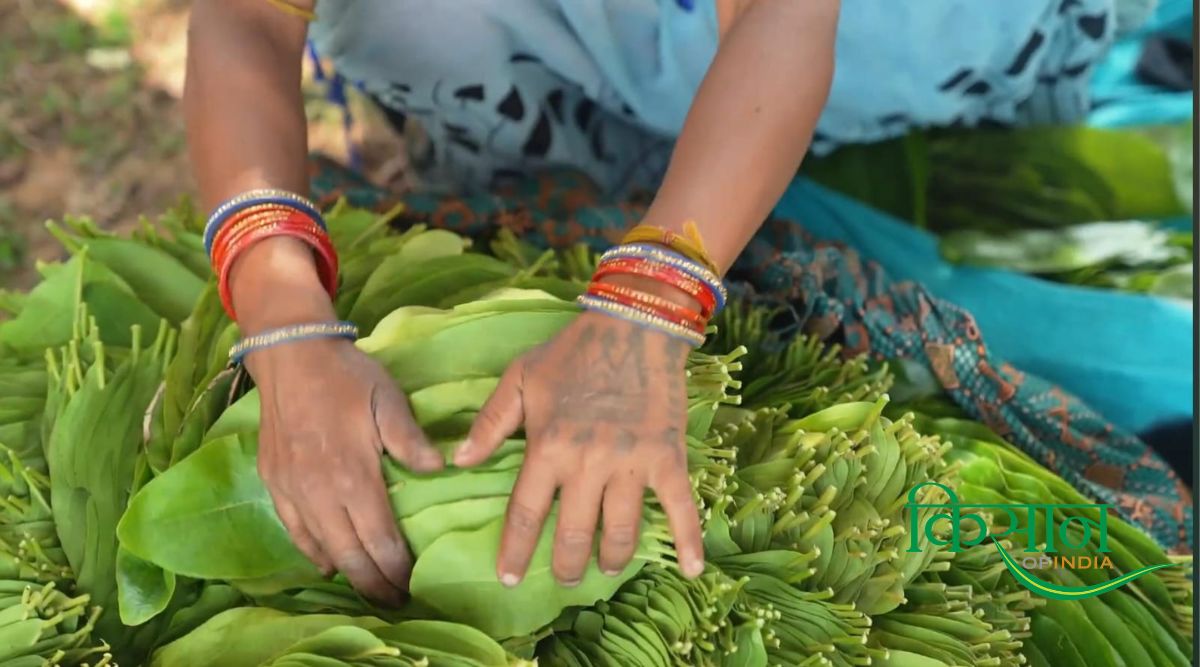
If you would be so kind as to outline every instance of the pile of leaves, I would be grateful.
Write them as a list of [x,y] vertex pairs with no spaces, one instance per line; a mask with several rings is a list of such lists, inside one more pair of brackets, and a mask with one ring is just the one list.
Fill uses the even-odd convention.
[[[934,534],[910,535],[909,494],[917,486],[922,504],[942,502],[951,488],[967,503],[1084,502],[1074,490],[977,423],[907,409],[889,400],[889,371],[807,337],[783,338],[771,331],[772,311],[734,304],[715,322],[716,332],[688,361],[688,464],[704,524],[708,569],[694,581],[680,576],[662,509],[647,497],[641,545],[632,564],[615,577],[591,567],[578,587],[561,588],[550,575],[551,520],[523,583],[510,590],[496,582],[494,565],[505,506],[525,453],[519,433],[481,467],[418,475],[382,460],[395,515],[416,556],[409,605],[396,611],[374,607],[338,576],[326,580],[292,545],[256,472],[258,396],[226,362],[238,330],[222,311],[206,266],[195,213],[183,206],[130,238],[111,237],[80,219],[55,228],[72,258],[42,267],[43,281],[28,293],[0,297],[11,317],[0,330],[0,664],[201,666],[550,666],[1041,665],[1189,664],[1192,632],[1190,558],[1094,599],[1064,602],[1036,597],[1007,573],[1000,548],[989,542],[956,553],[945,547],[945,521]],[[343,259],[338,312],[370,333],[357,344],[398,378],[423,429],[444,449],[459,441],[512,358],[553,336],[578,313],[573,303],[595,261],[585,250],[541,253],[504,234],[485,249],[446,231],[389,229],[388,216],[339,206],[327,216]],[[1052,584],[1078,585],[1072,577],[1108,578],[1171,559],[1135,528],[1110,517],[1111,570],[1038,572]],[[1007,516],[994,516],[987,525],[1003,532]],[[1009,550],[1026,548],[1009,537],[998,544]]]
[[990,131],[922,130],[892,141],[845,147],[827,157],[805,161],[804,173],[815,181],[938,235],[942,255],[952,263],[1014,270],[1061,282],[1192,300],[1192,232],[1189,224],[1174,224],[1192,213],[1191,122],[1182,125],[1117,130],[1080,127],[1040,127]]

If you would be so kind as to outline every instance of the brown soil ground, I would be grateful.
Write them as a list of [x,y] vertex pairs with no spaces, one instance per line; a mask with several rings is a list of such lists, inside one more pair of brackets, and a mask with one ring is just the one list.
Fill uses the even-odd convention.
[[[155,216],[192,191],[180,106],[186,48],[187,0],[5,0],[0,3],[0,287],[26,289],[37,280],[35,262],[61,258],[62,249],[45,230],[44,221],[68,215],[88,215],[104,227],[119,230],[136,222],[140,215]],[[369,176],[381,183],[401,184],[406,173],[400,141],[363,99],[351,98],[358,125],[349,139],[342,130],[341,110],[325,101],[323,87],[314,83],[308,70],[305,85],[311,148],[341,159],[347,154],[347,139],[360,147]]]

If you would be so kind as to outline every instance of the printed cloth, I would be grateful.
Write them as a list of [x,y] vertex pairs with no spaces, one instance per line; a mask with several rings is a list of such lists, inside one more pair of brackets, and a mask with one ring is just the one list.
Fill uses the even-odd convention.
[[[1178,552],[1190,552],[1192,541],[1192,495],[1166,463],[1135,436],[1107,421],[1075,396],[1040,378],[1016,368],[990,351],[974,318],[963,309],[933,296],[915,281],[892,281],[882,268],[841,243],[816,242],[795,222],[779,218],[768,221],[749,245],[730,274],[731,280],[760,295],[785,303],[804,315],[811,331],[843,342],[848,354],[867,353],[878,359],[910,358],[927,366],[956,403],[1099,503],[1109,503],[1121,516],[1142,526],[1164,546]],[[616,242],[644,213],[643,201],[608,201],[585,175],[560,170],[521,180],[496,193],[450,196],[423,193],[396,197],[329,161],[317,159],[310,164],[313,193],[326,207],[344,196],[351,204],[383,211],[404,203],[397,225],[426,224],[482,239],[503,226],[532,243],[555,248],[583,242],[598,250]]]
[[[695,93],[718,47],[717,19],[713,0],[642,0],[321,0],[309,37],[317,52],[334,63],[338,75],[367,92],[398,117],[415,117],[432,140],[433,151],[418,162],[430,184],[489,190],[520,174],[551,167],[569,167],[588,173],[606,193],[624,193],[654,183],[660,176]],[[1148,15],[1154,0],[946,0],[914,2],[891,0],[843,0],[836,42],[837,64],[828,104],[816,128],[811,150],[822,155],[840,145],[900,137],[913,127],[1076,122],[1087,116],[1091,72],[1120,32],[1131,30]]]

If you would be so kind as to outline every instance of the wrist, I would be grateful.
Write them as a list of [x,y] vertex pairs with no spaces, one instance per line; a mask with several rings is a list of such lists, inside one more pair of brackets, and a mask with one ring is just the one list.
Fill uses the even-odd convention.
[[332,301],[321,282],[311,248],[297,239],[282,236],[267,238],[246,249],[237,259],[230,271],[230,290],[242,335],[255,335],[267,329],[294,324],[336,320],[336,315]]

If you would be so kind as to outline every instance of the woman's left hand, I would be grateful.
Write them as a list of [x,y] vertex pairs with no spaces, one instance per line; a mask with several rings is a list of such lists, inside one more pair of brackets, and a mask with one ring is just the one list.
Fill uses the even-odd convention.
[[603,520],[598,566],[612,576],[624,570],[638,547],[645,489],[653,489],[666,513],[675,541],[680,568],[687,577],[696,577],[704,570],[701,528],[687,469],[685,436],[687,417],[685,364],[689,348],[685,342],[604,314],[585,312],[552,340],[517,359],[507,370],[495,391],[480,412],[467,439],[455,456],[455,464],[468,467],[482,462],[523,423],[527,441],[525,459],[509,503],[497,567],[498,576],[503,584],[513,587],[523,579],[558,490],[559,496],[552,569],[561,585],[578,585],[591,559],[598,521]]

